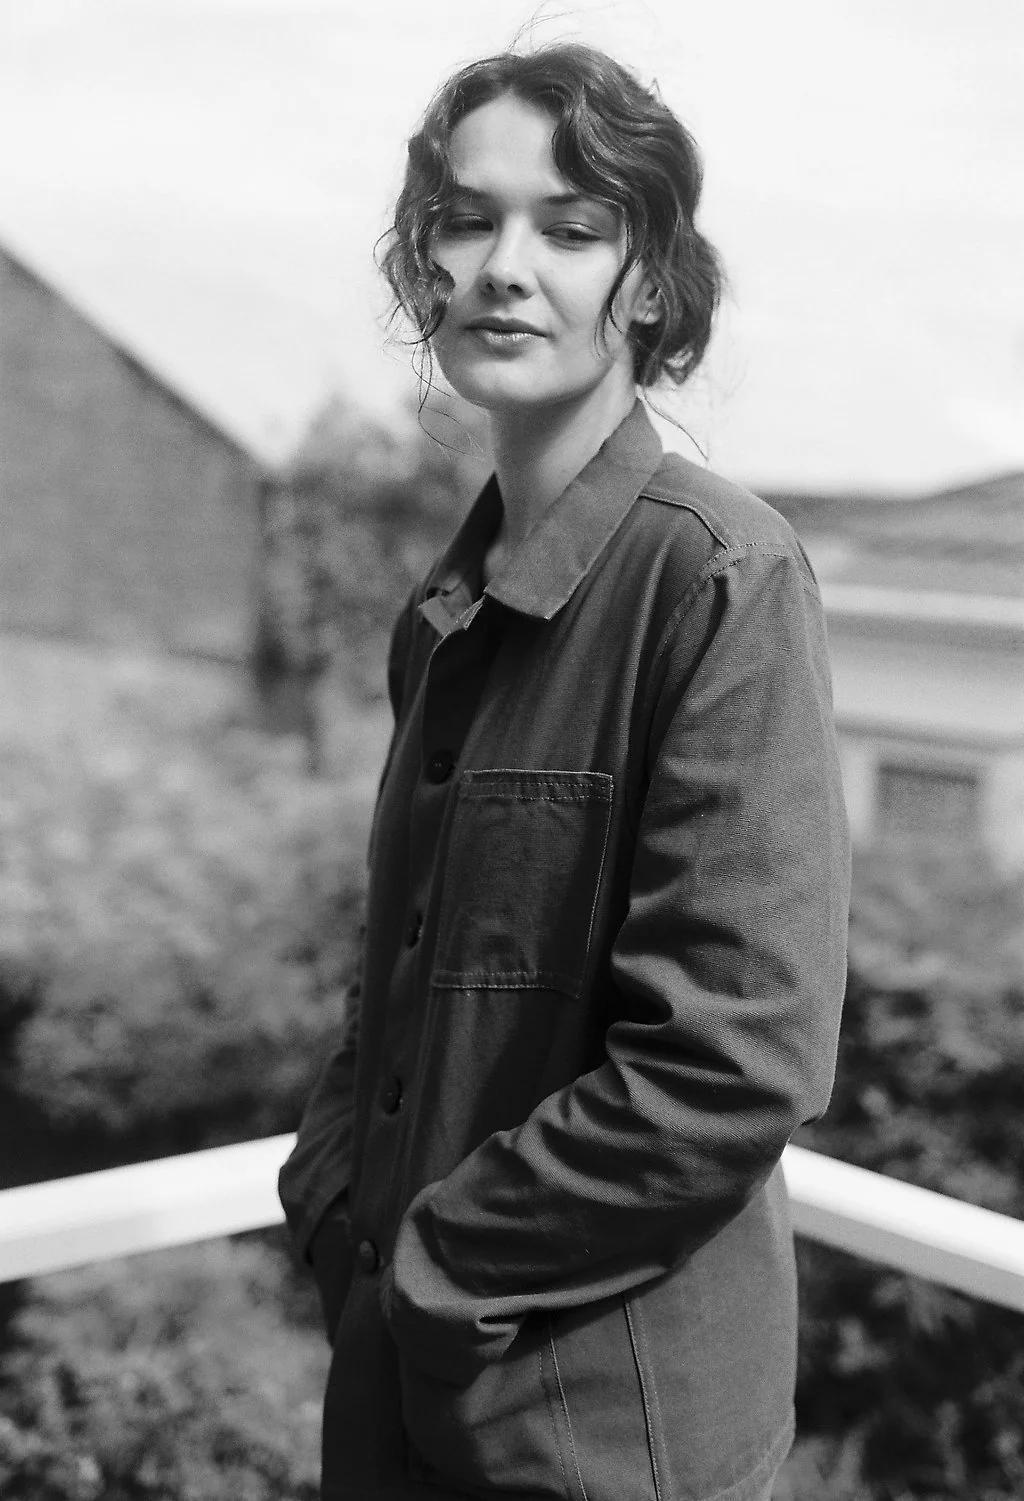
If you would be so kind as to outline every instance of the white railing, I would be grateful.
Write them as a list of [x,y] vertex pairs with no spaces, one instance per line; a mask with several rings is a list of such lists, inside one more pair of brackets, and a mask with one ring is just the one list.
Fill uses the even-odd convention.
[[[0,1283],[91,1262],[269,1226],[283,1219],[276,1193],[276,1175],[295,1138],[284,1135],[0,1192]],[[1003,1306],[1024,1312],[1024,1223],[790,1145],[783,1159],[797,1234]]]

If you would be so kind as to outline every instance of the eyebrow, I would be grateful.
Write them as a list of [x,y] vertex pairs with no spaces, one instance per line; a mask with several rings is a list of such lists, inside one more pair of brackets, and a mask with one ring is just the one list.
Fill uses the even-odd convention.
[[[570,190],[566,192],[547,195],[541,200],[544,205],[554,207],[569,206],[581,203],[592,203],[603,207],[598,200],[577,191]],[[456,181],[454,188],[455,196],[474,202],[488,201],[490,195],[484,191]]]

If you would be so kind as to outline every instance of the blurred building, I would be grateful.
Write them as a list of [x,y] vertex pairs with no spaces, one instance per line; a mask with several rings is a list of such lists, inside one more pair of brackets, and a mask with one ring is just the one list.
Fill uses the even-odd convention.
[[171,650],[232,661],[244,659],[251,650],[260,589],[260,465],[245,448],[28,266],[0,248],[0,626],[142,650]]
[[[276,484],[251,452],[20,259],[0,247],[0,627],[133,648],[179,652],[233,661],[271,659],[277,638],[269,623],[276,556],[268,503]],[[855,835],[862,843],[898,839],[950,848],[981,843],[1004,865],[1024,867],[1024,475],[1012,475],[910,501],[863,497],[769,496],[797,527],[821,580],[828,616],[847,796]],[[342,445],[347,464],[357,446],[347,427]]]
[[772,501],[794,521],[819,575],[827,612],[847,798],[854,834],[863,843],[894,841],[954,850],[981,843],[1004,868],[1024,868],[1024,474],[1007,476],[910,501],[774,496]]

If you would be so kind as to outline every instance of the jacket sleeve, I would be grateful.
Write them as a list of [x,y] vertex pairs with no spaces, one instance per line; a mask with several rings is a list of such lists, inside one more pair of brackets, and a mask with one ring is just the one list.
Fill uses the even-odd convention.
[[[346,1193],[351,1180],[354,1083],[358,1043],[361,988],[366,926],[361,923],[353,975],[344,997],[344,1018],[339,1044],[320,1072],[300,1122],[296,1142],[279,1175],[278,1190],[288,1227],[301,1254],[309,1260],[310,1242],[329,1209]],[[414,595],[398,617],[391,636],[387,673],[388,690],[395,726],[400,716],[412,625]],[[394,730],[380,781],[386,776],[395,741]]]
[[792,1131],[827,1105],[833,1079],[844,978],[850,865],[823,616],[813,576],[797,555],[749,546],[718,555],[688,591],[668,625],[653,668],[647,785],[639,816],[627,908],[612,943],[608,972],[616,996],[602,1064],[541,1102],[520,1127],[490,1136],[446,1178],[421,1190],[406,1211],[380,1292],[384,1313],[404,1354],[437,1377],[462,1383],[503,1354],[527,1311],[567,1308],[628,1290],[669,1271],[718,1232],[770,1176]]

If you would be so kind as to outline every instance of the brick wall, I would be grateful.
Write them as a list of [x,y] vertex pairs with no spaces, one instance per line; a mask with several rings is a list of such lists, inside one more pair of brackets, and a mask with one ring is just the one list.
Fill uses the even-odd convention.
[[189,651],[241,659],[251,646],[259,567],[257,469],[248,456],[34,275],[0,250],[0,628],[28,629],[148,649]]

